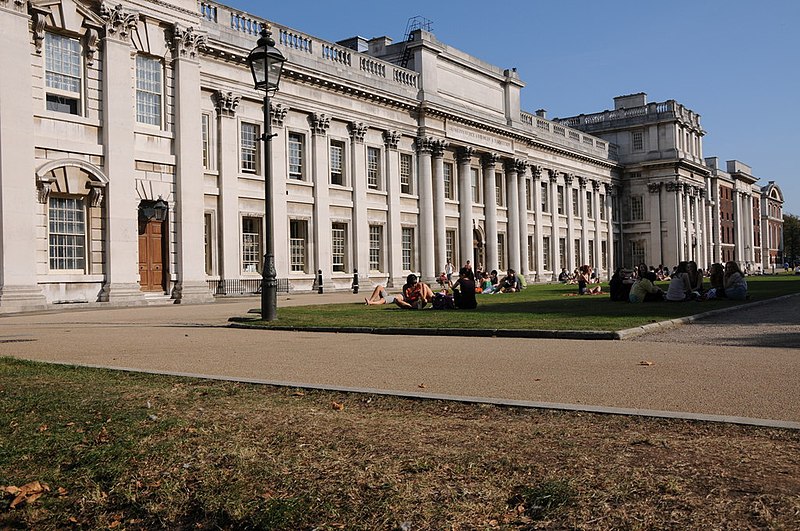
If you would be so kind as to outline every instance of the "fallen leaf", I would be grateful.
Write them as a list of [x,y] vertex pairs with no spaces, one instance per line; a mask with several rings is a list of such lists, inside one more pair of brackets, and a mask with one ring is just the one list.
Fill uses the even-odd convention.
[[65,496],[68,492],[65,488],[61,487],[60,486],[57,490],[58,495],[61,496]]
[[43,432],[47,430],[48,428],[48,426],[44,424],[40,426],[39,426],[38,430],[39,432]]
[[644,361],[644,360],[639,362],[639,365],[644,366],[650,366],[654,364],[652,361]]
[[422,383],[418,385],[419,388],[424,389],[426,388],[425,384],[423,383]]
[[300,391],[296,391],[292,393],[292,396],[304,396],[305,394],[304,392]]
[[332,408],[335,410],[340,411],[344,409],[344,404],[333,401],[332,404]]
[[78,523],[78,519],[76,517],[72,516],[73,517],[69,517],[68,521],[72,523]]
[[119,526],[122,523],[118,520],[116,520],[110,523],[108,527],[109,529],[113,529]]

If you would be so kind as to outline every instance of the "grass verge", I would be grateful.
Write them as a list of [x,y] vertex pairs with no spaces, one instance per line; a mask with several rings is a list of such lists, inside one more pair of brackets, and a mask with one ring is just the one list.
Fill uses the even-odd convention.
[[21,486],[37,480],[50,488],[40,498],[11,507],[16,495],[0,491],[0,529],[248,529],[303,530],[592,528],[597,529],[706,529],[718,527],[796,529],[800,523],[800,432],[717,424],[535,410],[281,388],[50,365],[1,358],[0,363],[0,487]]
[[[271,322],[254,320],[243,323],[261,327],[317,327],[332,328],[355,327],[378,328],[453,328],[476,329],[549,330],[590,330],[615,331],[696,314],[716,309],[744,304],[744,301],[712,300],[699,302],[631,304],[611,301],[607,294],[591,296],[572,296],[577,290],[577,286],[556,284],[536,284],[519,293],[479,296],[478,310],[452,311],[436,311],[429,308],[422,311],[407,311],[392,305],[370,306],[355,304],[318,305],[280,308],[278,320]],[[800,277],[785,275],[748,277],[750,302],[800,292]],[[666,290],[666,282],[661,285]]]

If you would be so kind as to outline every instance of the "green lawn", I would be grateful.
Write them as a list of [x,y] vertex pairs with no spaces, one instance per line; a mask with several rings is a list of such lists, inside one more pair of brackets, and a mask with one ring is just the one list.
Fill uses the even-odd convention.
[[[437,311],[430,308],[420,311],[403,310],[393,305],[377,306],[366,306],[362,304],[345,304],[279,308],[277,321],[271,323],[255,320],[250,323],[258,326],[303,327],[432,328],[503,329],[528,330],[593,330],[614,331],[745,303],[722,300],[682,303],[659,303],[633,304],[611,301],[607,294],[591,296],[569,296],[578,290],[575,285],[545,284],[528,286],[522,293],[479,296],[478,310],[458,311]],[[800,292],[800,276],[778,275],[748,278],[750,302]],[[666,291],[667,283],[659,283]]]

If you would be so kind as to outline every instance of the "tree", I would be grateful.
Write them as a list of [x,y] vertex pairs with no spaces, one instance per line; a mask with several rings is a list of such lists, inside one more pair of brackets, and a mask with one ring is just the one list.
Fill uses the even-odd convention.
[[784,214],[783,218],[784,222],[783,227],[784,255],[784,261],[789,263],[794,266],[800,259],[800,217],[790,214]]

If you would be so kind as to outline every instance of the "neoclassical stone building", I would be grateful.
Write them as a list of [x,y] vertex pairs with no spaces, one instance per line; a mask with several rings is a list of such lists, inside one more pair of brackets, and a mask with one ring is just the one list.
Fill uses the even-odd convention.
[[[673,101],[648,105],[641,94],[618,98],[616,111],[549,121],[544,110],[531,114],[520,109],[520,91],[526,86],[516,71],[491,65],[451,47],[421,28],[400,44],[385,37],[328,42],[270,22],[278,47],[287,58],[281,88],[270,105],[276,267],[283,289],[310,290],[320,270],[325,288],[348,288],[357,269],[361,282],[399,285],[410,271],[432,280],[449,259],[458,264],[470,260],[489,269],[514,268],[533,281],[552,281],[561,269],[591,263],[604,278],[617,266],[695,258],[702,266],[726,256],[767,266],[777,248],[782,197],[774,182],[761,191],[748,171],[731,163],[725,173],[703,159],[699,116]],[[0,0],[0,67],[0,161],[0,312],[71,302],[141,304],[152,300],[203,301],[217,294],[254,291],[259,284],[265,225],[262,94],[254,90],[245,59],[265,21],[220,4],[187,0],[124,0],[111,3],[86,0]],[[725,238],[721,190],[736,190],[732,244]],[[751,203],[754,223],[745,220]]]

